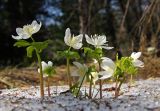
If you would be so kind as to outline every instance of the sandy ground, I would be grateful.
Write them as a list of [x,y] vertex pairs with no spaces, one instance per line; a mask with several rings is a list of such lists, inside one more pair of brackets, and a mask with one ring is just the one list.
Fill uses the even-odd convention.
[[[53,86],[51,88],[51,92],[52,96],[48,98],[46,93],[46,97],[42,100],[40,98],[39,91],[39,87],[30,87],[9,89],[0,90],[0,111],[160,111],[160,78],[153,78],[155,79],[140,80],[135,82],[134,86],[129,89],[127,83],[122,86],[121,94],[116,100],[114,97],[114,91],[103,91],[103,99],[100,100],[98,96],[96,98],[92,99],[88,99],[83,97],[79,98],[75,98],[70,92],[63,93],[61,93],[69,89],[68,88],[67,86],[57,86],[59,87]],[[109,88],[114,86],[114,84],[105,84],[104,83],[103,88]],[[86,89],[87,91],[87,87],[83,87],[81,91],[82,91],[83,94]],[[94,95],[96,95],[98,86],[94,89]],[[46,90],[45,93],[47,92]]]

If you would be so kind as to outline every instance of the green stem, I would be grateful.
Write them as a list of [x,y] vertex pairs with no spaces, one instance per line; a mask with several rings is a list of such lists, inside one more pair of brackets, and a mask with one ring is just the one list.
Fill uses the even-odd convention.
[[72,85],[71,80],[70,67],[70,60],[71,59],[67,58],[67,73],[68,79],[69,89],[71,89]]
[[80,90],[81,87],[85,78],[86,74],[85,73],[80,84],[76,97],[78,97]]
[[[68,56],[67,58],[67,73],[68,79],[69,89],[71,89],[72,85],[71,77],[70,70],[70,60]],[[69,47],[68,52],[69,54],[69,50],[70,52],[71,47]]]
[[40,71],[40,90],[41,98],[44,98],[44,84],[43,81],[44,83],[43,77],[42,68],[41,59],[39,54],[36,48],[36,53],[38,60]]
[[129,89],[132,85],[133,81],[133,75],[131,74],[129,86]]
[[[36,55],[37,57],[40,70],[40,92],[41,98],[44,98],[44,83],[42,69],[41,58],[39,53],[37,49],[35,47]],[[32,41],[35,42],[35,41],[31,36]]]
[[118,81],[117,76],[115,82],[116,82],[115,87],[115,97],[117,95],[118,83]]
[[91,75],[91,77],[89,89],[89,97],[92,98],[92,86],[93,80]]
[[115,97],[116,99],[119,95],[119,92],[122,84],[125,80],[125,77],[123,77],[123,78],[120,82],[118,87],[117,90]]
[[49,98],[51,96],[50,91],[50,77],[47,77],[47,81],[48,93]]
[[[100,99],[102,99],[102,81],[103,80],[99,79],[99,83],[100,93]],[[98,60],[99,70],[100,72],[101,70],[101,64],[100,60]]]

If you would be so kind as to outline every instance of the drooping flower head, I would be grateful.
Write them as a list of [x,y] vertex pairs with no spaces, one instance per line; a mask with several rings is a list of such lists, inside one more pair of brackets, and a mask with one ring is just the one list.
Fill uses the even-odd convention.
[[78,69],[74,71],[70,74],[73,76],[78,76],[79,77],[79,81],[83,81],[82,80],[84,76],[87,72],[88,71],[88,67],[84,64],[82,64],[78,62],[73,62],[73,63],[77,68]]
[[112,47],[108,47],[108,44],[105,44],[109,41],[106,40],[106,36],[105,35],[99,36],[101,35],[95,35],[90,37],[87,35],[85,35],[85,36],[87,43],[91,44],[92,45],[97,48],[101,48],[108,49],[108,50],[114,48]]
[[100,79],[105,79],[110,78],[113,74],[116,68],[116,66],[114,62],[109,58],[105,57],[100,58],[102,59],[101,68],[105,71],[100,71],[99,74],[101,76]]
[[37,21],[34,20],[31,24],[27,25],[24,25],[23,28],[16,28],[17,36],[12,35],[12,38],[17,40],[26,39],[30,38],[33,34],[38,32],[40,30],[42,23],[41,25],[41,21],[38,25]]
[[[41,62],[42,66],[42,72],[44,75],[42,76],[46,77],[50,76],[54,73],[53,68],[53,63],[51,61],[47,61],[49,62],[47,63],[43,61]],[[39,74],[40,73],[40,69],[38,69]]]
[[70,29],[68,27],[65,32],[65,35],[64,40],[65,44],[75,49],[80,49],[81,48],[83,44],[82,45],[83,34],[78,35],[78,36],[71,35]]
[[88,67],[84,64],[82,64],[78,62],[73,62],[73,64],[79,69],[75,71],[79,76],[83,76],[88,70]]
[[141,52],[136,52],[138,53],[134,52],[131,54],[131,58],[133,59],[132,62],[135,67],[144,67],[144,63],[141,61],[137,59],[141,56]]

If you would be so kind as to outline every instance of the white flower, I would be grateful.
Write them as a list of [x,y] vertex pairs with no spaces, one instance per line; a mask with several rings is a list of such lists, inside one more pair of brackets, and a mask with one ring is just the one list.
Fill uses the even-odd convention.
[[137,59],[141,56],[141,52],[136,52],[138,53],[134,52],[131,54],[131,58],[133,59],[132,62],[135,67],[144,67],[144,63],[141,61]]
[[[53,67],[53,63],[51,61],[47,61],[49,62],[47,63],[43,61],[41,62],[42,66],[42,69],[43,77],[49,77],[47,76],[51,75],[53,69],[52,65]],[[40,73],[40,69],[38,69],[39,74]]]
[[94,83],[94,86],[96,82],[99,78],[99,73],[97,72],[91,72],[91,75],[89,77],[90,81],[92,76],[93,85]]
[[75,49],[80,49],[81,48],[83,44],[82,45],[83,34],[81,34],[77,36],[71,35],[70,29],[68,28],[67,27],[65,34],[64,40],[65,44],[69,46],[74,48]]
[[40,24],[36,23],[38,22],[34,20],[32,23],[32,24],[22,26],[24,27],[22,28],[16,28],[16,33],[17,31],[18,36],[16,36],[12,35],[12,38],[18,40],[23,39],[27,39],[31,37],[32,35],[32,34],[36,33],[40,30],[41,26],[41,21]]
[[97,35],[91,36],[91,38],[87,35],[85,35],[85,36],[87,43],[91,44],[92,45],[97,48],[101,48],[108,49],[108,50],[114,48],[112,47],[108,47],[108,44],[105,44],[109,41],[106,41],[106,36],[105,35],[99,36]]
[[104,71],[100,71],[99,74],[101,76],[103,76],[99,78],[101,79],[105,79],[110,78],[113,74],[115,70],[116,66],[114,62],[109,58],[105,57],[100,58],[102,59],[101,68],[105,70]]

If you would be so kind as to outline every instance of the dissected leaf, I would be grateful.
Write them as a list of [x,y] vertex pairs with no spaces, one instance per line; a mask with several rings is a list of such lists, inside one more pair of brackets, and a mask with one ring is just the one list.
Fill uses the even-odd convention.
[[90,48],[86,47],[84,47],[84,52],[87,57],[92,58],[96,58],[94,59],[101,58],[103,53],[102,50],[103,49],[97,48],[94,50]]
[[40,52],[46,48],[47,47],[48,47],[49,42],[47,41],[43,41],[45,42],[34,42],[30,44],[34,47]]
[[77,59],[81,57],[79,56],[78,52],[65,50],[66,51],[58,51],[57,54],[58,54],[60,58],[64,57],[72,59],[75,58]]

